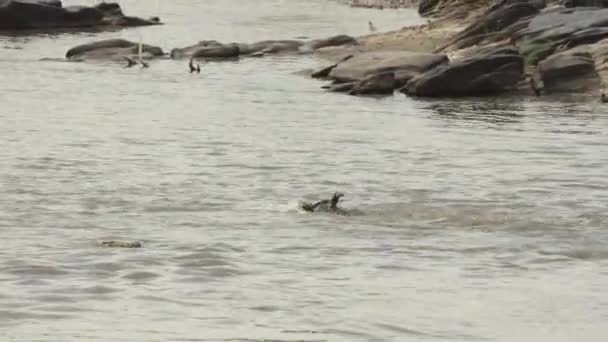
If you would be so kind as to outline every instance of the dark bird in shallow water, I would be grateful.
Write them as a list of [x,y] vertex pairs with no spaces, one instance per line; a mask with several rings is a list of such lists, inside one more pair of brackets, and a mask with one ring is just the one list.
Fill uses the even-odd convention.
[[342,211],[338,207],[338,203],[344,195],[343,193],[335,192],[331,199],[322,200],[314,203],[305,203],[302,205],[302,209],[308,212],[321,212],[338,213]]
[[195,72],[199,74],[200,74],[200,64],[197,63],[195,66],[194,62],[194,58],[192,57],[189,62],[190,73],[194,73]]
[[603,103],[608,103],[608,97],[605,92],[602,92],[600,97],[600,101]]

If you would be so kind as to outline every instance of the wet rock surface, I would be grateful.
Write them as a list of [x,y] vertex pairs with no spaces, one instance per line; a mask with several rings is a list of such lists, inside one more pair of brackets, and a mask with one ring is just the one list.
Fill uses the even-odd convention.
[[592,54],[587,51],[567,51],[550,56],[538,64],[537,70],[543,82],[545,92],[573,92],[582,91],[599,87],[600,83],[600,79],[595,69],[595,63]]
[[410,80],[402,90],[405,94],[418,96],[439,97],[477,96],[481,95],[498,94],[514,88],[523,75],[524,69],[524,62],[522,58],[514,47],[498,47],[490,50],[486,49],[467,57],[437,67]]
[[[77,46],[67,51],[66,56],[67,59],[75,60],[98,59],[119,60],[127,57],[131,58],[138,57],[139,49],[139,44],[137,43],[122,39],[109,39],[85,44]],[[142,59],[150,59],[163,56],[164,54],[163,50],[159,47],[145,44],[142,44]]]
[[42,30],[102,28],[156,25],[160,23],[158,18],[146,19],[124,15],[118,3],[101,3],[92,7],[84,6],[62,6],[61,1],[53,0],[0,0],[0,30]]
[[335,80],[341,82],[359,81],[372,74],[376,74],[391,71],[399,75],[402,81],[408,79],[416,75],[448,61],[447,57],[443,54],[437,54],[406,51],[379,51],[358,54],[349,59],[338,64],[328,75],[329,79]]
[[201,41],[196,44],[182,48],[176,48],[172,50],[170,54],[173,59],[194,58],[210,58],[217,59],[243,57],[258,57],[270,54],[303,53],[311,53],[320,49],[331,47],[356,44],[356,40],[350,36],[342,35],[338,35],[327,38],[308,41],[296,40],[267,40],[251,43],[222,43],[214,40],[206,41]]
[[354,95],[385,94],[392,94],[395,88],[395,73],[392,71],[385,71],[385,72],[374,74],[367,76],[358,82],[354,84],[352,89],[349,92],[349,94]]

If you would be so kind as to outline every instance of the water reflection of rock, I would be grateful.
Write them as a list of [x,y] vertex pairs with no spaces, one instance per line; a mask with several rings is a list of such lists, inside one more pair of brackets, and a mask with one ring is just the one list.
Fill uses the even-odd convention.
[[495,124],[511,124],[520,123],[524,115],[525,107],[519,102],[492,101],[485,99],[475,102],[469,100],[459,101],[449,101],[433,102],[429,104],[428,109],[432,111],[438,118],[446,120],[454,120],[477,121]]

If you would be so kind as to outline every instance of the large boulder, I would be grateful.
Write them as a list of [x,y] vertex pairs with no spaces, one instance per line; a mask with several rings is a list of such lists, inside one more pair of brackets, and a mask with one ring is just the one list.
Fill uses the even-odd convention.
[[239,56],[240,52],[239,45],[237,44],[227,44],[221,45],[210,46],[198,49],[191,55],[195,58],[218,59],[222,59],[235,58]]
[[596,89],[600,86],[601,81],[596,71],[593,57],[586,47],[583,49],[577,49],[555,54],[547,58],[538,64],[537,70],[543,82],[545,92],[564,92],[583,91],[591,89]]
[[444,48],[449,46],[454,45],[458,48],[465,48],[476,44],[488,37],[509,27],[524,18],[530,17],[539,13],[539,10],[535,4],[524,1],[522,2],[516,2],[498,6],[489,9],[485,14],[452,38]]
[[561,49],[574,47],[583,44],[591,44],[608,37],[608,9],[578,7],[570,9],[558,9],[547,11],[533,18],[524,26],[512,33],[511,37],[528,63],[534,65]]
[[36,30],[86,28],[95,27],[117,27],[151,25],[160,24],[158,18],[146,19],[125,16],[122,12],[119,5],[114,3],[102,3],[92,7],[82,6],[74,6],[62,7],[60,1],[46,0],[35,1],[29,0],[0,0],[0,30]]
[[300,52],[310,52],[315,51],[319,49],[330,47],[342,46],[347,45],[357,45],[357,40],[351,36],[345,35],[337,35],[328,38],[312,40],[304,44],[300,48]]
[[379,73],[369,75],[360,81],[355,83],[352,88],[349,92],[349,94],[354,95],[380,94],[384,94],[388,95],[393,93],[395,88],[395,74],[392,70]]
[[474,96],[500,93],[514,88],[523,75],[524,65],[523,59],[514,47],[508,46],[481,49],[467,57],[439,66],[411,79],[401,91],[407,94],[417,96],[440,97]]
[[[133,58],[139,55],[139,44],[129,41],[121,39],[109,39],[81,45],[74,47],[67,51],[66,58],[74,60],[97,59],[117,60],[126,57]],[[164,54],[163,50],[159,47],[143,44],[142,45],[142,58],[149,59],[163,56]]]
[[413,77],[448,61],[447,57],[442,54],[422,53],[406,51],[372,51],[358,54],[338,64],[329,73],[328,78],[343,83],[363,80],[370,75],[379,74],[390,71],[394,73],[395,81],[395,86],[400,87]]

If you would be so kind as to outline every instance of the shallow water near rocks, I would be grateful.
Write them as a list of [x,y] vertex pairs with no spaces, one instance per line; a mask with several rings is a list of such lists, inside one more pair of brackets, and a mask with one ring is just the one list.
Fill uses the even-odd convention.
[[[102,38],[119,37],[159,45],[167,50],[207,39],[249,42],[257,40],[366,33],[368,19],[383,31],[420,21],[414,11],[385,11],[354,9],[328,1],[222,0],[179,2],[122,1],[127,14],[162,17],[167,25],[105,33],[0,37],[0,139],[0,228],[3,234],[0,252],[0,335],[6,341],[573,341],[604,341],[608,316],[608,213],[608,108],[587,97],[496,98],[449,100],[423,100],[404,97],[360,98],[322,92],[320,83],[293,73],[325,64],[311,56],[265,58],[204,64],[201,75],[188,75],[187,61],[153,61],[149,70],[127,69],[112,63],[58,63],[39,58],[61,58],[71,46]],[[363,212],[354,216],[309,215],[293,210],[297,201],[328,197],[336,190],[346,192],[343,207]],[[142,249],[99,248],[100,240],[142,241]]]

